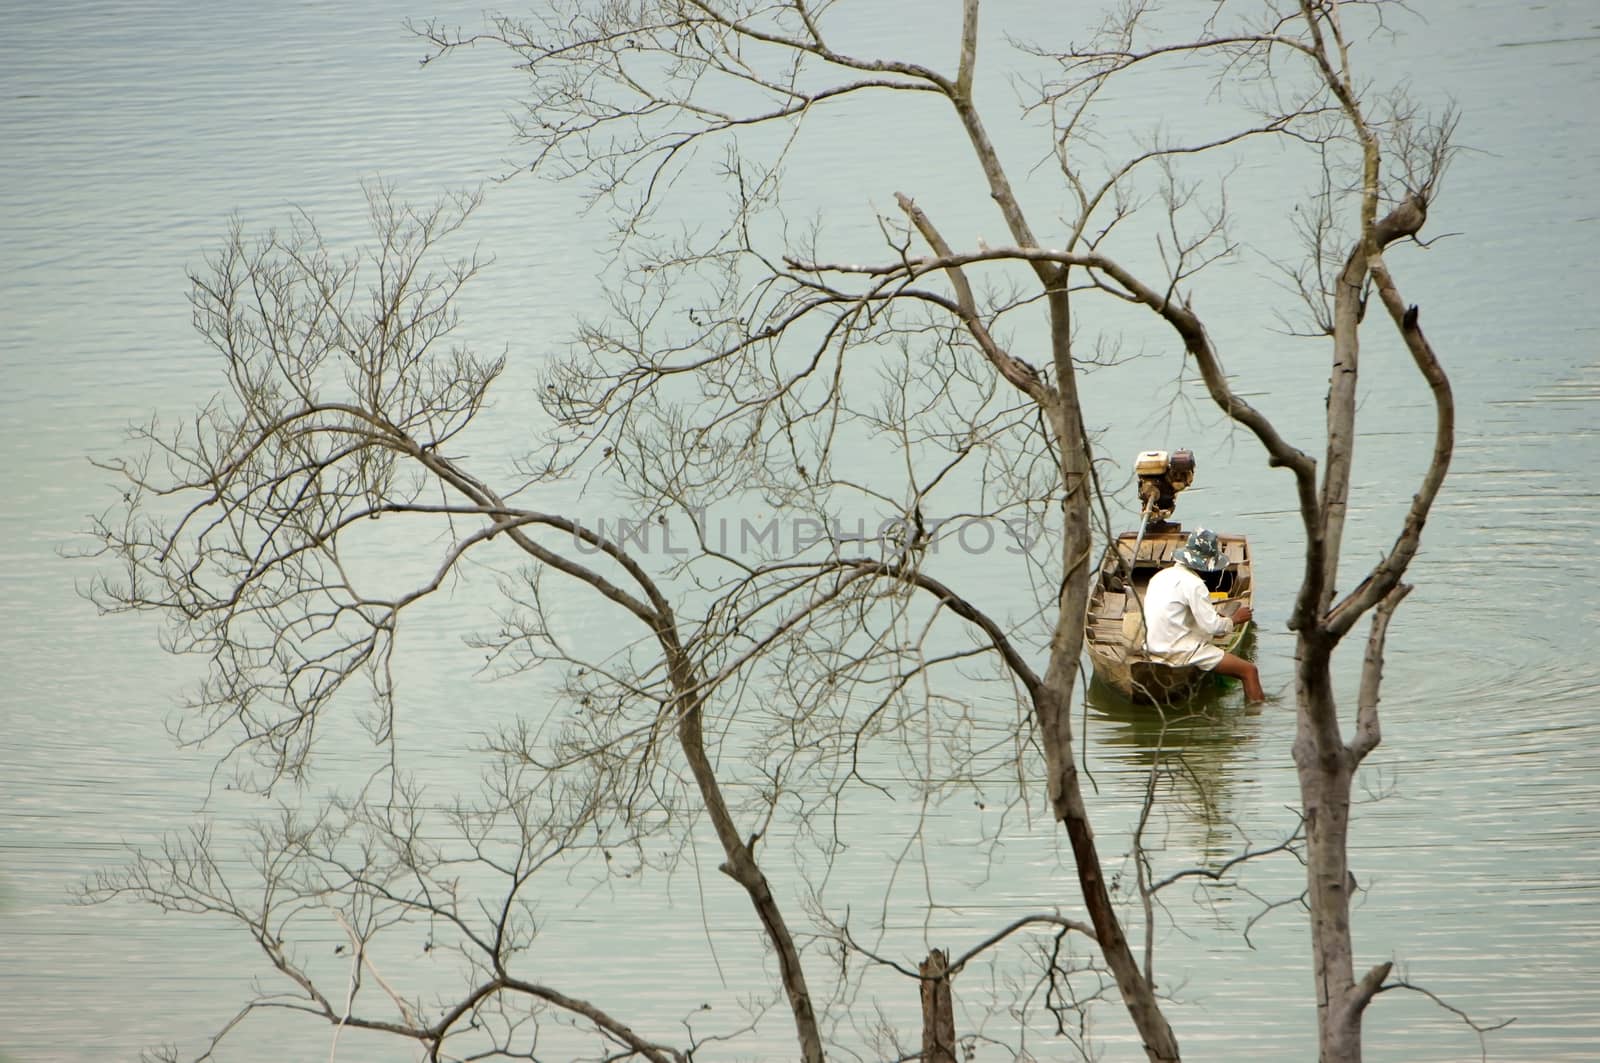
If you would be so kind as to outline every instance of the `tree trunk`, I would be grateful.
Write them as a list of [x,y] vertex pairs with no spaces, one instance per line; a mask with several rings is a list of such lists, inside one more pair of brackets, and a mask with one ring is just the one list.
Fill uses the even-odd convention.
[[704,686],[678,641],[670,614],[665,614],[658,628],[658,637],[668,659],[673,685],[679,695],[677,735],[706,810],[726,857],[718,869],[745,889],[779,964],[782,984],[794,1018],[802,1063],[824,1063],[821,1033],[806,981],[798,947],[754,855],[751,842],[743,840],[731,815],[705,746],[702,724],[702,700]]
[[919,967],[923,1024],[922,1047],[922,1063],[956,1063],[953,994],[948,975],[948,957],[940,949],[933,949]]
[[1063,496],[1062,584],[1047,670],[1039,689],[1033,692],[1046,763],[1048,795],[1056,818],[1065,826],[1074,855],[1080,889],[1105,963],[1114,976],[1125,1007],[1139,1033],[1150,1063],[1176,1063],[1180,1058],[1178,1042],[1127,941],[1109,891],[1083,797],[1076,765],[1071,712],[1081,653],[1092,569],[1090,503],[1091,471],[1071,354],[1070,319],[1065,270],[1053,278],[1049,286],[1053,360],[1059,393],[1056,409],[1051,412],[1061,469]]
[[1321,593],[1316,606],[1326,614],[1336,591],[1337,573],[1348,504],[1354,450],[1359,349],[1359,325],[1362,314],[1361,289],[1367,275],[1367,258],[1364,246],[1353,248],[1336,282],[1333,326],[1334,348],[1327,401],[1327,443],[1321,501],[1324,559]]
[[1076,766],[1070,759],[1063,763],[1047,755],[1051,795],[1055,814],[1064,823],[1073,850],[1081,892],[1104,960],[1112,973],[1126,1009],[1140,1035],[1148,1059],[1153,1063],[1177,1063],[1181,1059],[1177,1039],[1161,1010],[1152,986],[1145,980],[1123,930],[1112,901],[1082,797]]
[[1294,751],[1306,824],[1308,905],[1310,913],[1315,989],[1318,1012],[1319,1063],[1360,1063],[1362,1056],[1362,1015],[1392,965],[1383,962],[1356,981],[1349,908],[1354,880],[1348,866],[1348,837],[1352,786],[1359,759],[1340,737],[1332,688],[1329,647],[1302,635],[1298,680],[1301,710]]

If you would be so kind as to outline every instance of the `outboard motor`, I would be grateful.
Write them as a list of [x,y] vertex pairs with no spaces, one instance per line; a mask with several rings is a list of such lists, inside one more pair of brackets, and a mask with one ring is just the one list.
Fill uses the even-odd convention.
[[1196,466],[1193,452],[1186,450],[1165,451],[1152,450],[1139,453],[1136,463],[1139,497],[1146,521],[1146,531],[1155,531],[1165,526],[1166,520],[1175,511],[1176,495],[1193,482]]

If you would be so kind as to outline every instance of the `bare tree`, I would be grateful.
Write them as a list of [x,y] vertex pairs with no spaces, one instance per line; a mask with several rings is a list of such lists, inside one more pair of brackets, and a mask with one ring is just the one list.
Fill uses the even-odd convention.
[[[1134,309],[1175,334],[1217,406],[1293,476],[1306,533],[1305,575],[1294,609],[1299,767],[1322,1060],[1358,1061],[1362,1012],[1389,975],[1387,962],[1355,977],[1346,852],[1352,778],[1379,738],[1377,706],[1385,633],[1451,453],[1452,412],[1448,382],[1387,264],[1386,250],[1419,234],[1449,155],[1450,116],[1434,123],[1364,89],[1350,67],[1348,18],[1381,23],[1386,2],[1219,5],[1178,38],[1157,37],[1143,3],[1120,6],[1083,47],[1021,46],[1059,180],[1049,230],[1037,228],[978,102],[979,2],[964,0],[954,71],[851,52],[842,5],[698,0],[560,0],[472,35],[422,26],[439,57],[491,42],[512,52],[529,77],[523,134],[534,172],[580,182],[617,223],[608,305],[547,373],[541,443],[511,470],[482,471],[456,452],[503,364],[453,347],[454,298],[482,264],[440,254],[472,209],[470,198],[419,212],[374,193],[374,246],[364,257],[336,255],[308,223],[255,242],[238,232],[193,284],[196,327],[226,366],[228,396],[176,431],[142,430],[143,455],[113,465],[128,487],[94,531],[123,572],[96,585],[97,602],[167,616],[172,649],[204,655],[211,673],[191,705],[203,737],[228,742],[244,782],[266,787],[305,776],[319,728],[353,678],[374,691],[373,737],[387,742],[397,707],[391,669],[399,618],[456,577],[464,559],[506,550],[517,560],[497,622],[477,640],[500,672],[559,671],[562,696],[499,734],[486,801],[453,813],[458,852],[423,846],[402,765],[391,766],[385,795],[262,833],[260,901],[248,902],[222,882],[203,835],[99,882],[93,891],[238,919],[294,988],[293,1008],[418,1040],[434,1058],[523,1051],[542,1014],[575,1016],[597,1040],[596,1057],[687,1058],[705,1039],[690,1025],[677,1045],[515,970],[531,926],[520,914],[527,882],[545,866],[647,864],[664,836],[681,852],[706,823],[763,936],[802,1059],[819,1061],[852,1023],[853,975],[844,965],[820,992],[807,940],[890,967],[827,902],[827,874],[841,849],[836,812],[911,764],[922,799],[987,785],[1039,786],[1071,849],[1079,920],[1054,896],[977,951],[1032,931],[1046,958],[1019,997],[1042,993],[1059,1035],[1083,995],[1059,991],[1076,974],[1108,979],[1151,1061],[1181,1058],[1153,976],[1151,899],[1167,883],[1132,839],[1146,944],[1138,956],[1092,826],[1073,726],[1102,467],[1079,391],[1083,373],[1113,360],[1118,309]],[[1307,264],[1291,271],[1333,356],[1323,468],[1237,393],[1191,297],[1212,263],[1238,255],[1224,182],[1185,176],[1186,165],[1229,165],[1264,138],[1304,147],[1324,180],[1306,196]],[[957,251],[902,173],[886,179],[900,214],[875,220],[879,260],[829,252],[824,229],[790,223],[782,178],[793,145],[838,102],[864,95],[937,100],[950,114],[951,154],[979,174],[1008,241]],[[1342,599],[1335,590],[1355,439],[1358,332],[1373,291],[1436,402],[1436,449],[1393,548]],[[1221,132],[1163,134],[1117,155],[1092,125],[1104,88],[1173,61],[1209,63],[1238,120]],[[449,931],[466,962],[467,989],[432,1009],[392,988],[370,957],[378,930],[417,921]],[[1051,555],[1017,550],[1018,583],[1037,592],[1022,612],[952,582],[936,554],[973,528],[1050,536]],[[288,928],[311,909],[335,912],[353,951],[343,1005],[291,954]],[[564,579],[633,629],[602,652],[570,645],[548,580]],[[1351,739],[1345,740],[1334,695],[1333,648],[1367,614],[1373,616]],[[1004,742],[985,742],[953,687],[989,682],[1014,709]],[[757,854],[765,836],[807,845],[815,859],[804,889],[775,885]],[[630,521],[610,528],[583,520],[573,483],[627,503]],[[373,557],[432,542],[435,554],[417,580],[371,571]],[[496,901],[469,915],[455,869],[467,864],[497,880]],[[672,226],[686,198],[704,212],[709,181],[728,195],[720,225]],[[908,973],[940,995],[973,954]],[[716,509],[783,511],[787,525],[739,520],[733,545]],[[694,539],[656,557],[648,536],[676,520]],[[366,971],[383,992],[385,1019],[353,1008]],[[1063,963],[1059,951],[1069,929],[1093,945],[1093,963]],[[806,891],[813,929],[798,934],[788,898]],[[848,534],[842,517],[853,508],[885,523]],[[947,1058],[955,1035],[941,1026],[924,1043]],[[851,459],[864,446],[893,458],[868,465]]]

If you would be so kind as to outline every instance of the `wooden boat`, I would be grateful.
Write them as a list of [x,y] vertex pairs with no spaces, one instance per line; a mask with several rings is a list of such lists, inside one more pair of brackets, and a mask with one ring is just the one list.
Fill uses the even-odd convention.
[[[1180,525],[1164,520],[1172,511],[1175,495],[1193,479],[1193,458],[1186,451],[1141,453],[1138,468],[1146,522],[1142,530],[1124,532],[1108,545],[1091,589],[1086,630],[1086,644],[1096,678],[1131,701],[1164,704],[1185,700],[1209,683],[1223,678],[1196,666],[1173,666],[1151,658],[1145,647],[1142,604],[1144,588],[1156,573],[1174,563],[1174,553],[1186,544],[1187,534]],[[1251,551],[1246,536],[1219,533],[1218,538],[1228,561],[1225,570],[1209,578],[1214,606],[1225,616],[1252,602],[1253,584]],[[1248,635],[1248,623],[1212,641],[1226,651],[1237,653]]]

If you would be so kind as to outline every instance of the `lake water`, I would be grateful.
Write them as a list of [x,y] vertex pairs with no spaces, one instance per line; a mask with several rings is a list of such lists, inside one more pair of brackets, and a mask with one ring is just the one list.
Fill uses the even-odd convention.
[[[160,652],[150,624],[99,618],[77,592],[89,570],[61,554],[114,495],[89,458],[116,455],[127,422],[190,410],[217,388],[212,365],[190,330],[184,273],[217,244],[231,213],[258,227],[303,206],[336,241],[359,231],[362,179],[383,176],[417,199],[502,176],[516,158],[503,115],[514,107],[519,79],[487,50],[426,69],[390,4],[65,3],[14,10],[0,45],[0,558],[0,624],[6,679],[0,698],[0,1057],[9,1061],[125,1059],[168,1039],[195,1056],[263,974],[248,941],[198,920],[125,905],[71,906],[72,885],[195,817],[205,800],[212,759],[175,750],[163,726],[191,672]],[[1377,80],[1408,80],[1424,102],[1458,101],[1464,146],[1429,226],[1446,241],[1394,254],[1407,299],[1419,303],[1459,395],[1458,455],[1390,641],[1382,745],[1371,762],[1351,860],[1365,889],[1355,918],[1359,959],[1397,958],[1409,976],[1485,1022],[1517,1021],[1487,1040],[1490,1059],[1582,1061],[1600,1057],[1600,645],[1600,595],[1594,582],[1600,473],[1600,330],[1594,321],[1600,156],[1600,10],[1587,0],[1532,5],[1422,0],[1396,43],[1373,42]],[[688,874],[663,893],[616,891],[601,916],[558,893],[542,899],[541,978],[602,1000],[629,1000],[634,1023],[670,1039],[687,1010],[682,983],[723,1009],[737,1006],[739,980],[710,974],[712,951],[730,973],[753,954],[747,913],[705,866],[703,898]],[[1241,939],[1249,898],[1235,894],[1193,914],[1180,901],[1158,958],[1187,1060],[1308,1059],[1312,1017],[1302,921],[1280,912]],[[472,337],[511,356],[491,445],[518,446],[516,403],[542,353],[560,346],[573,307],[596,307],[599,225],[577,217],[571,192],[524,179],[493,185],[474,230],[497,265],[463,305]],[[1178,436],[1201,454],[1201,478],[1182,515],[1248,531],[1258,550],[1260,661],[1269,689],[1289,683],[1293,640],[1284,632],[1300,547],[1288,481],[1198,404],[1169,423],[1155,412],[1124,416],[1128,384],[1093,379],[1090,417],[1118,454]],[[1165,821],[1173,856],[1240,839],[1211,833],[1224,815],[1271,839],[1296,799],[1287,710],[1248,716],[1224,708],[1220,720],[1170,736],[1206,785]],[[457,635],[485,617],[471,584],[433,609],[440,636],[408,644],[403,740],[443,791],[474,786],[473,740],[523,705],[525,692],[479,678]],[[1371,368],[1349,548],[1373,554],[1391,539],[1428,426],[1421,393],[1403,372]],[[1062,881],[1060,840],[1044,827],[1039,842],[930,872],[927,885],[946,905],[932,942],[960,949],[1011,915],[1040,906],[1039,883]],[[1317,366],[1284,358],[1271,317],[1241,298],[1214,317],[1233,369],[1258,404],[1309,449],[1321,435]],[[934,198],[964,187],[931,157],[880,178],[865,143],[880,136],[863,114],[835,150],[812,157],[820,200],[856,212],[901,190]],[[1145,720],[1094,712],[1087,732],[1098,828],[1115,837],[1141,788],[1157,734]],[[1370,1059],[1433,1062],[1477,1058],[1478,1040],[1458,1020],[1414,995],[1386,994],[1368,1016]],[[313,1022],[254,1019],[225,1059],[326,1058],[329,1034]],[[945,804],[924,810],[925,830],[942,843],[977,843],[995,828],[987,810]],[[841,864],[841,896],[881,897],[885,838]],[[990,29],[1045,34],[1055,6],[1024,4],[994,13]],[[927,942],[920,907],[886,931],[883,948],[913,961]],[[205,806],[222,831],[237,830],[262,805],[222,794]],[[1265,865],[1247,883],[1267,897],[1293,895],[1298,867]],[[1098,1027],[1108,1059],[1133,1058],[1120,1015],[1106,1008]],[[741,1057],[786,1058],[784,1022],[769,1020]],[[411,1059],[406,1045],[350,1039],[341,1059]],[[866,5],[862,35],[900,33],[900,5]],[[866,801],[846,811],[864,839],[884,817],[915,815]],[[998,229],[980,196],[967,216],[944,214],[951,233]],[[477,8],[431,5],[408,13],[477,24]],[[1180,108],[1182,100],[1127,100],[1131,111]],[[945,37],[906,44],[941,62]],[[405,961],[426,972],[445,964],[417,948]],[[637,955],[656,956],[672,977],[638,970]],[[985,989],[959,983],[958,995],[980,1008]]]

